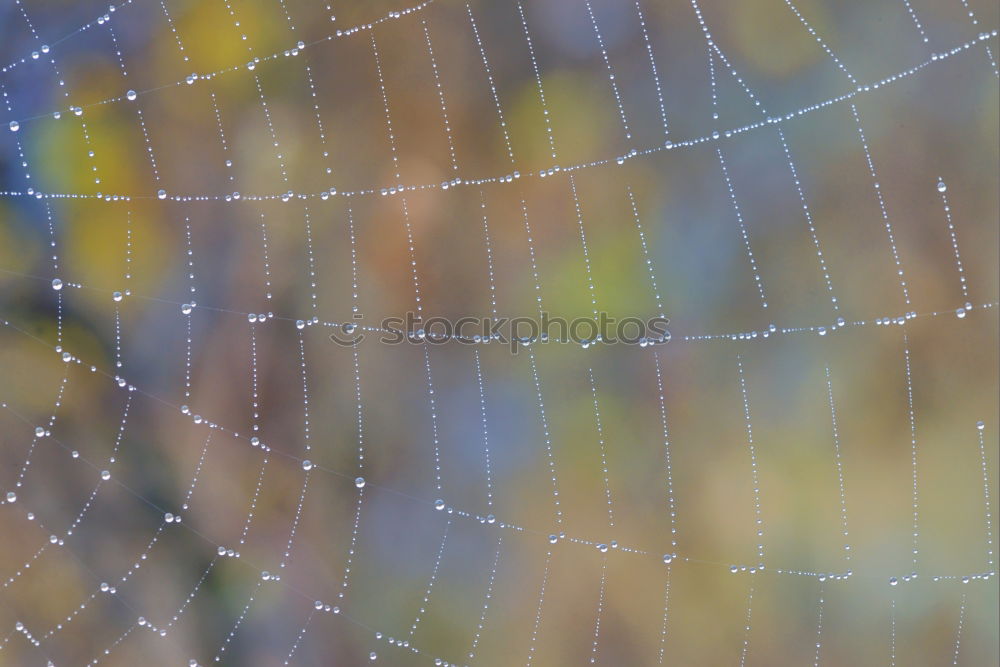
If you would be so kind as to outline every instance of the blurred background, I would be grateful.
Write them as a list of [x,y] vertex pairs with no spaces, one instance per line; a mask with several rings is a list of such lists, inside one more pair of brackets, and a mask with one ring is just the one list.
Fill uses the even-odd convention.
[[[1000,651],[995,570],[998,418],[998,48],[996,35],[938,59],[1000,25],[996,2],[761,0],[704,3],[559,0],[424,3],[278,0],[132,0],[113,8],[84,0],[21,1],[0,7],[0,378],[0,664],[317,664],[579,664],[996,664]],[[504,345],[385,345],[372,336],[352,349],[329,341],[335,323],[402,316],[418,307],[424,316],[627,316],[669,316],[672,341],[659,347],[541,343],[512,355]],[[780,124],[760,122],[809,108]]]

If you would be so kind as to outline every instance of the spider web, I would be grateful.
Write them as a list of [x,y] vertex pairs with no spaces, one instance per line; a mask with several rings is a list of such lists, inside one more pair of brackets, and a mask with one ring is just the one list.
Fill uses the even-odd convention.
[[[3,471],[0,475],[0,657],[12,664],[307,664],[384,662],[390,664],[993,664],[998,649],[994,530],[997,414],[997,8],[965,0],[936,4],[906,0],[838,6],[775,0],[730,4],[532,0],[495,3],[341,3],[131,0],[106,8],[15,3],[3,11],[0,239]],[[669,344],[533,341],[514,354],[494,339],[380,342],[380,319],[410,311],[422,316],[670,316]],[[328,337],[353,328],[367,339],[344,347]]]

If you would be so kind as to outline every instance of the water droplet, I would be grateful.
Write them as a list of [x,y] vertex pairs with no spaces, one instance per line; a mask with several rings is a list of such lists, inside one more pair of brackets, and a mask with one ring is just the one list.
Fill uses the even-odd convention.
[[943,180],[937,183],[937,190],[942,193],[946,191],[947,187]]
[[558,536],[554,534],[549,534],[548,539],[549,543],[553,544],[557,543],[558,539]]
[[6,499],[8,503],[12,503],[16,502],[17,497],[15,492],[13,491],[9,491],[6,495]]
[[168,523],[173,523],[175,518],[173,514],[168,512],[164,514],[164,520]]
[[9,126],[11,132],[17,132],[20,128],[19,122],[15,120],[11,120],[13,121],[10,121]]
[[182,305],[181,310],[183,314],[190,314],[192,311],[192,305],[188,303],[186,303]]
[[116,292],[113,292],[112,297],[113,301],[118,302],[122,301],[123,296],[122,292],[118,291],[114,291]]
[[313,466],[312,462],[307,459],[302,461],[302,468],[307,471],[311,470]]
[[128,90],[126,94],[126,98],[130,101],[134,101],[137,97],[137,94],[135,90]]
[[444,500],[440,499],[436,499],[438,500],[435,500],[434,505],[435,509],[439,511],[444,510],[445,506],[446,506]]
[[898,581],[897,577],[890,577],[889,580],[889,584],[890,586],[894,586],[898,585]]
[[369,659],[374,662],[377,658],[377,656],[376,652],[372,651],[369,655]]
[[103,470],[101,473],[101,478],[106,481],[110,479],[111,478],[111,474],[109,470]]
[[46,432],[44,428],[45,427],[39,426],[35,428],[35,436],[40,438],[45,436]]
[[956,316],[960,319],[964,318],[966,315],[966,310],[963,308],[957,308],[955,312]]
[[663,562],[666,564],[670,564],[674,558],[673,554],[664,554],[663,557]]
[[976,428],[981,431],[984,430],[985,426],[984,422],[981,420],[976,422]]
[[361,478],[360,476],[356,478],[354,482],[356,487],[360,489],[364,487],[366,483],[366,481],[362,476]]
[[167,195],[166,191],[164,189],[160,189],[159,191],[158,189],[157,195],[158,199],[162,200],[166,199]]
[[51,283],[52,289],[57,291],[62,289],[64,283],[58,278],[54,278]]

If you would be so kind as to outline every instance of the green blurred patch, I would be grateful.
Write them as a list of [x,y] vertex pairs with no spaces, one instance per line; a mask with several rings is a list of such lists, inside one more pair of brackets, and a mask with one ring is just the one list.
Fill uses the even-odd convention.
[[[122,105],[101,105],[88,108],[80,119],[67,113],[59,120],[45,120],[40,132],[34,133],[31,137],[42,182],[48,191],[85,193],[106,192],[123,192],[132,193],[149,191],[146,181],[151,175],[144,147],[136,145],[130,133],[138,131],[138,120],[126,115]],[[114,90],[118,88],[110,71],[89,71],[85,79],[85,86],[100,90]]]

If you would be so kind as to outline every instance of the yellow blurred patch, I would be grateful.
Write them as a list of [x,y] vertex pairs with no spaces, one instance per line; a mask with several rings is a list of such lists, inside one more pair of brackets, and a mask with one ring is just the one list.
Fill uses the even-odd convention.
[[[787,77],[816,62],[824,55],[820,47],[791,9],[776,0],[742,0],[725,5],[730,19],[719,24],[724,25],[727,36],[726,44],[734,44],[737,50],[736,63],[745,63],[758,72],[777,78]],[[814,30],[828,42],[835,41],[835,29],[822,5],[815,0],[797,0],[795,6]]]
[[[0,201],[0,269],[20,273],[30,273],[31,268],[38,256],[39,250],[36,243],[28,241],[22,237],[14,233],[14,222],[18,217],[14,209],[9,206],[9,200]],[[0,271],[0,286],[10,281],[23,281],[23,278],[8,275]],[[36,217],[35,224],[39,221]]]
[[[184,54],[190,58],[191,71],[202,73],[212,72],[243,64],[250,60],[247,44],[253,45],[254,53],[262,57],[294,45],[295,39],[292,33],[286,29],[287,22],[277,3],[265,13],[263,3],[242,3],[236,7],[235,19],[228,11],[226,2],[191,2],[179,11],[172,8],[171,13],[184,47]],[[179,54],[176,41],[172,34],[164,32],[161,47]]]
[[[92,201],[73,205],[64,215],[65,222],[61,242],[66,270],[64,278],[103,290],[122,290],[128,286],[135,294],[150,295],[156,293],[158,285],[165,281],[171,264],[177,261],[178,252],[175,247],[178,237],[170,234],[164,226],[163,207],[136,205],[136,202],[116,204]],[[132,261],[128,268],[132,277],[127,282],[124,277],[127,267],[125,259],[129,216],[132,230],[131,249]],[[110,296],[105,292],[84,290],[79,297],[97,300],[111,305]]]
[[[603,155],[602,148],[608,138],[617,140],[620,130],[611,105],[587,104],[587,100],[599,99],[604,92],[590,76],[566,70],[553,70],[545,73],[543,79],[545,98],[549,110],[556,150],[564,164],[579,159]],[[534,140],[517,144],[518,156],[522,163],[537,166],[552,165],[551,151],[544,127],[544,117],[536,83],[531,78],[520,88],[507,114],[514,135],[520,137],[531,136]]]

